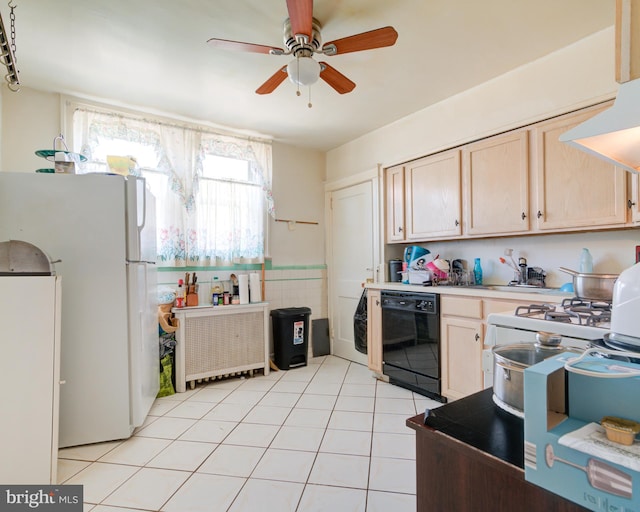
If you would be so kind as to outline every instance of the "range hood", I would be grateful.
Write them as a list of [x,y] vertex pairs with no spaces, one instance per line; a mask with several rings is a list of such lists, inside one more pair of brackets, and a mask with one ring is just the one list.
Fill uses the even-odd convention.
[[620,85],[616,99],[612,107],[579,125],[560,136],[559,140],[614,164],[634,173],[640,173],[640,78]]

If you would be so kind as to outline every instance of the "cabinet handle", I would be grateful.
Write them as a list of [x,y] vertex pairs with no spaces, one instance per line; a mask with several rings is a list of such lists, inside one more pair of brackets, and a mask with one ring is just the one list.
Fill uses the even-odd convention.
[[538,219],[542,217],[543,215],[541,211],[539,210],[538,209],[537,216]]
[[526,215],[523,211],[521,215],[522,220],[525,220],[527,216]]
[[480,339],[480,336],[477,332],[475,335],[475,340],[477,343]]
[[456,218],[455,223],[456,228],[458,225],[459,227],[459,222]]
[[630,209],[637,204],[635,203],[637,202],[634,202],[630,199],[629,198],[627,204],[629,209]]
[[403,230],[403,228],[402,227],[398,227],[398,231],[400,234]]
[[380,306],[380,300],[376,299],[376,306]]

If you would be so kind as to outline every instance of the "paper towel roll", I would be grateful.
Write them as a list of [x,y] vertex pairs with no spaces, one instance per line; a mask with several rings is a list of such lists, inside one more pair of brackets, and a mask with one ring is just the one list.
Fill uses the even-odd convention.
[[249,284],[250,302],[255,303],[262,302],[260,278],[259,274],[254,272],[249,275]]
[[249,275],[245,274],[238,275],[239,287],[239,294],[240,304],[249,304],[249,287],[248,276]]

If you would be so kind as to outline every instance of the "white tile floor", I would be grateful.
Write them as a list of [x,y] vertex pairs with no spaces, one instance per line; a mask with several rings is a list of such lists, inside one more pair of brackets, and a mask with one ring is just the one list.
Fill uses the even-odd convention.
[[407,512],[415,510],[415,433],[404,424],[408,417],[440,404],[404,389],[375,380],[367,368],[333,356],[310,359],[308,366],[251,378],[235,378],[200,384],[194,390],[157,399],[144,425],[128,440],[63,449],[59,451],[58,482],[84,485],[84,510],[96,512],[149,511],[184,512],[243,511],[304,512],[326,511],[339,512]]

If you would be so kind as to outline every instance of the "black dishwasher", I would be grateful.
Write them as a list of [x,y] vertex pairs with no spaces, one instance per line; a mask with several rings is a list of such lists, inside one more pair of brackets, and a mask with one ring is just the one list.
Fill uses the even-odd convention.
[[440,365],[440,330],[439,295],[430,293],[417,293],[394,291],[381,291],[382,321],[383,373],[389,377],[389,382],[442,402],[446,402],[446,398],[441,396]]

